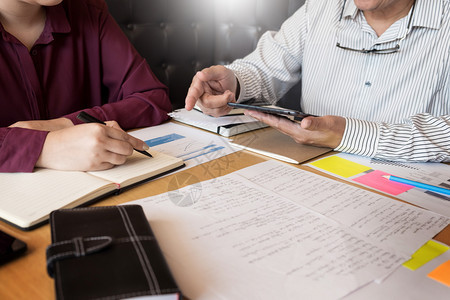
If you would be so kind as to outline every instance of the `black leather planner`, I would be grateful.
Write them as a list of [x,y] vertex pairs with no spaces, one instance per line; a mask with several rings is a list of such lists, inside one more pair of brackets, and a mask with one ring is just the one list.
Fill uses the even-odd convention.
[[122,205],[118,206],[65,209],[53,211],[50,216],[52,243],[47,249],[47,268],[49,275],[55,279],[55,290],[57,299],[120,299],[154,295],[156,299],[162,295],[171,299],[181,299],[181,293],[169,269],[141,206],[137,205]]

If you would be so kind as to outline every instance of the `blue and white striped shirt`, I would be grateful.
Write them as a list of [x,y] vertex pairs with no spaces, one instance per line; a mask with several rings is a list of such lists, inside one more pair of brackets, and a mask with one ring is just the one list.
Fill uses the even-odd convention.
[[[305,112],[317,115],[339,115],[346,117],[346,126],[342,142],[335,150],[362,155],[393,160],[426,161],[450,161],[450,0],[416,0],[414,11],[393,24],[379,37],[366,21],[363,13],[357,9],[353,1],[347,1],[340,21],[344,0],[307,0],[304,6],[285,22],[278,32],[266,32],[261,38],[255,51],[227,66],[234,71],[241,85],[240,102],[255,97],[262,105],[263,99],[269,99],[274,103],[301,79],[302,87],[301,107]],[[400,44],[400,51],[388,54],[362,53],[338,48],[336,44],[356,49],[388,49]],[[407,25],[411,17],[410,31]]]

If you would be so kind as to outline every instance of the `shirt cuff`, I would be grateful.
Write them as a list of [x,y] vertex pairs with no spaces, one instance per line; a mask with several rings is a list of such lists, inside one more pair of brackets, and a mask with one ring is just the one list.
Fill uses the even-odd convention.
[[372,157],[376,155],[378,149],[378,145],[380,133],[380,126],[378,123],[349,118],[345,118],[346,120],[346,125],[343,137],[341,142],[338,147],[333,150],[349,153],[365,156]]
[[65,115],[63,117],[68,119],[71,120],[74,125],[82,124],[83,122],[77,118],[77,115],[82,111],[78,111],[67,115]]
[[240,87],[240,91],[239,96],[236,100],[237,103],[245,102],[244,98],[245,96],[246,91],[244,82],[242,78],[236,70],[228,66],[224,66],[233,72],[238,82]]
[[0,172],[32,172],[39,157],[42,151],[43,146],[48,133],[48,131],[41,131],[22,128],[10,128],[3,139],[0,149]]

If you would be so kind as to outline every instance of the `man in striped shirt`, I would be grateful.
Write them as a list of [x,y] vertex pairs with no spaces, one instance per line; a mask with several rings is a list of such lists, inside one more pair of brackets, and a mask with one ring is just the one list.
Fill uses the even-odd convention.
[[450,161],[450,0],[307,0],[303,6],[283,24],[279,32],[266,32],[261,38],[255,51],[227,66],[213,66],[196,73],[186,98],[186,109],[191,110],[196,102],[205,113],[216,116],[225,114],[229,111],[228,102],[244,102],[249,99],[256,99],[253,104],[275,104],[297,81],[302,80],[302,98],[298,99],[304,112],[321,117],[308,117],[299,122],[294,122],[275,116],[252,111],[246,113],[289,135],[299,143],[330,147],[340,151],[391,160],[414,161]]

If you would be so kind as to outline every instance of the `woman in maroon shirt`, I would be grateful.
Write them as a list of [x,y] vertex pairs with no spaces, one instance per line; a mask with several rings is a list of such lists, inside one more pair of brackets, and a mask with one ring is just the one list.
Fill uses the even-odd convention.
[[[159,124],[168,118],[167,114],[171,109],[167,88],[158,81],[143,58],[138,54],[109,13],[103,0],[1,0],[0,5],[0,64],[1,68],[0,91],[0,172],[32,172],[35,166],[65,170],[94,170],[105,169],[125,162],[127,156],[131,154],[134,148],[141,150],[148,148],[145,143],[127,134],[123,130]],[[82,109],[102,121],[113,120],[106,126],[95,124],[83,124],[75,117]]]

